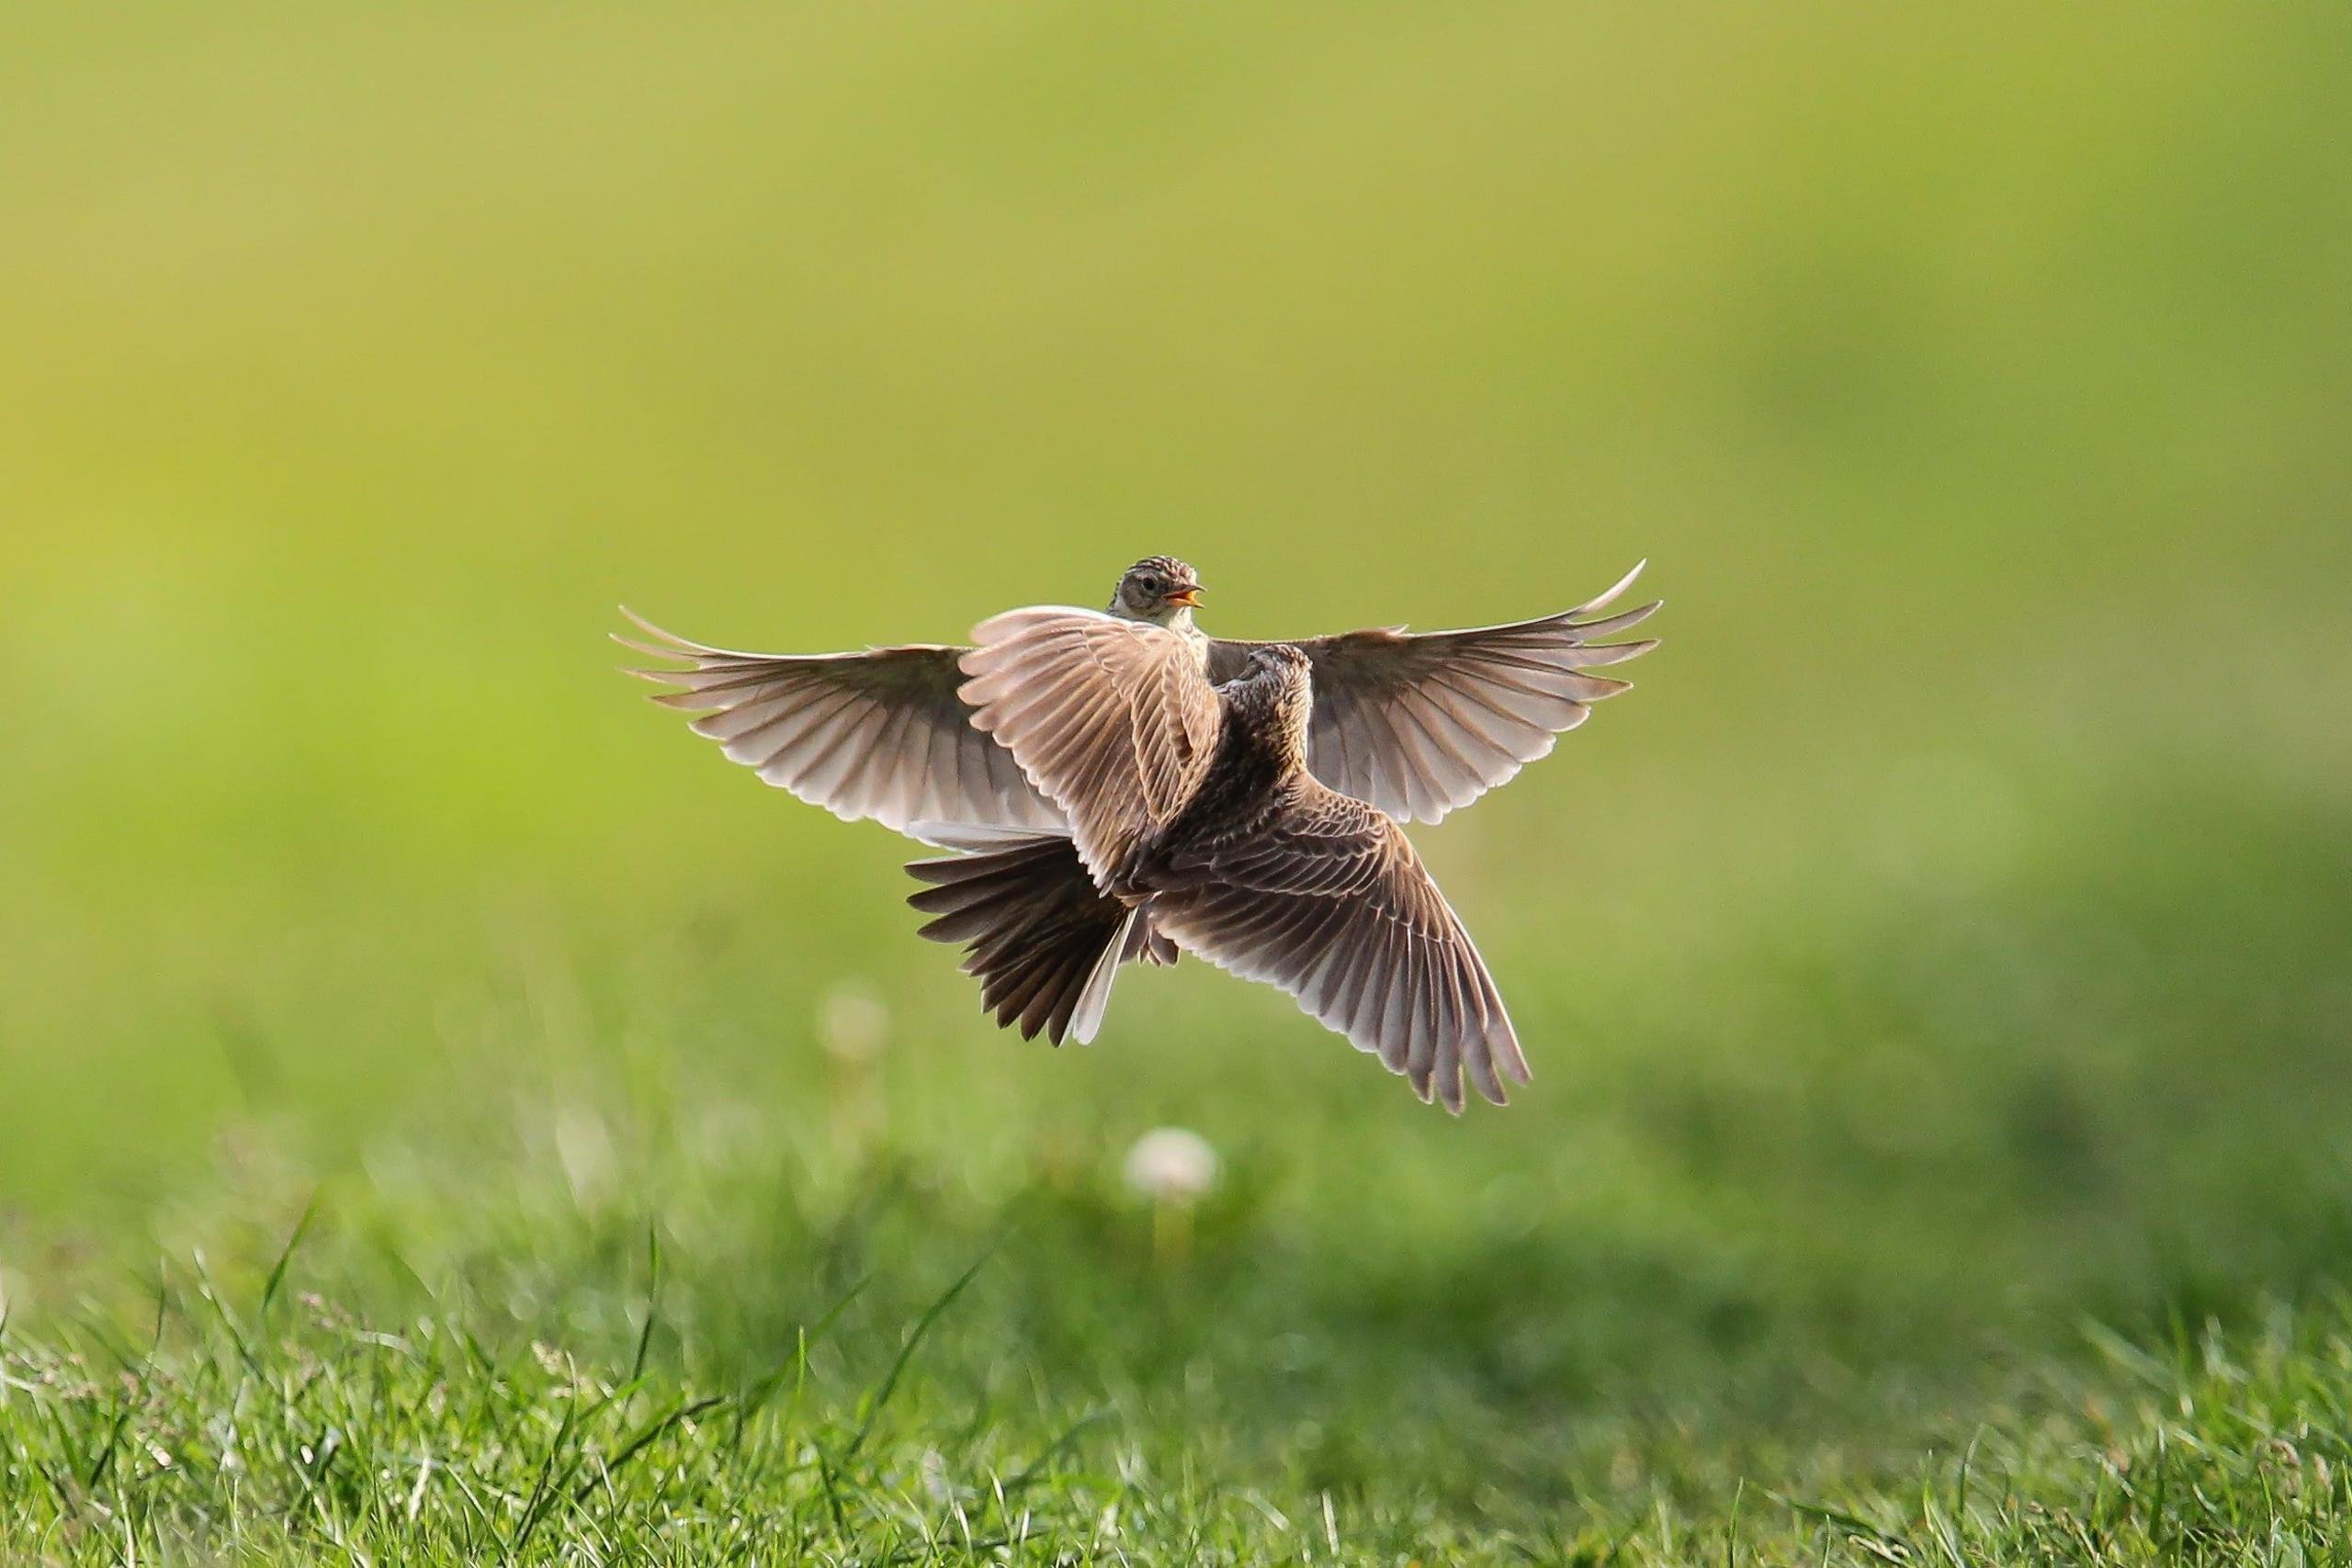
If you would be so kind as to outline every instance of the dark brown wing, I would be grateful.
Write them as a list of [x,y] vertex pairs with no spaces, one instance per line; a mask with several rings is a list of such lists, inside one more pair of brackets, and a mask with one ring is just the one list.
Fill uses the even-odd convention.
[[1099,886],[1116,881],[1140,842],[1171,820],[1191,796],[1214,758],[1221,718],[1218,700],[1204,677],[1193,644],[1163,628],[1080,609],[1048,606],[1009,611],[975,627],[976,648],[963,656],[963,697],[974,709],[973,724],[1006,747],[1041,793],[1066,813],[1080,858]]
[[[1312,661],[1314,705],[1308,737],[1308,766],[1320,781],[1404,820],[1437,821],[1551,750],[1556,736],[1581,724],[1595,703],[1630,688],[1628,682],[1585,672],[1634,658],[1656,646],[1655,640],[1594,643],[1643,621],[1659,606],[1656,601],[1607,617],[1589,618],[1612,602],[1640,574],[1641,567],[1590,603],[1553,615],[1490,627],[1414,635],[1396,629],[1373,629],[1295,642]],[[1253,643],[1219,640],[1211,644],[1210,676],[1219,683],[1242,671]]]
[[1301,1009],[1408,1078],[1425,1101],[1434,1095],[1453,1112],[1463,1108],[1464,1073],[1487,1100],[1505,1103],[1504,1077],[1524,1084],[1530,1074],[1504,1005],[1477,951],[1396,822],[1372,807],[1302,777],[1291,801],[1269,829],[1171,863],[1177,890],[1159,894],[1148,908],[1153,925],[1182,946],[1238,976],[1275,985],[1296,998]]
[[615,639],[650,657],[686,661],[691,669],[631,671],[648,681],[684,689],[655,695],[654,702],[701,716],[691,728],[720,743],[726,757],[755,769],[763,779],[845,819],[871,818],[898,831],[924,821],[1055,830],[1064,827],[1064,816],[1030,785],[1012,756],[971,725],[971,709],[957,696],[959,648],[921,645],[825,655],[773,655],[720,649],[681,638],[630,615],[658,644]]

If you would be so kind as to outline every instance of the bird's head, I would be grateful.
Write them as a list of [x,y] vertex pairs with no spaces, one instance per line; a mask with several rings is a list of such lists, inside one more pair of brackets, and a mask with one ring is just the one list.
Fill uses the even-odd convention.
[[1285,643],[1268,643],[1256,646],[1250,651],[1250,674],[1278,685],[1306,685],[1310,680],[1312,666],[1309,657],[1297,647]]
[[1164,626],[1188,620],[1192,608],[1198,604],[1202,587],[1197,573],[1186,563],[1168,556],[1153,556],[1138,561],[1123,575],[1109,608],[1112,615]]
[[1242,710],[1303,753],[1312,705],[1311,661],[1306,654],[1289,644],[1263,644],[1251,649],[1249,664],[1229,691],[1234,691]]

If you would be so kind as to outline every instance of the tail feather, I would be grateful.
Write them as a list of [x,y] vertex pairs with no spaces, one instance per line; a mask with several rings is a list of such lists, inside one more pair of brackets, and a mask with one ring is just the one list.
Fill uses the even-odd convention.
[[1147,956],[1157,963],[1167,940],[1156,936],[1143,914],[1096,890],[1067,836],[1036,836],[1002,841],[972,853],[910,863],[908,872],[929,886],[908,897],[910,906],[933,917],[919,933],[931,940],[966,944],[963,968],[981,979],[983,1002],[1001,1027],[1018,1026],[1025,1038],[1043,1032],[1057,1045],[1069,1036],[1089,1043],[1099,1030],[1117,966],[1129,957]]
[[1173,966],[1178,961],[1182,952],[1170,938],[1157,929],[1144,911],[1138,910],[1139,919],[1131,923],[1122,948],[1121,962],[1143,962],[1158,966]]

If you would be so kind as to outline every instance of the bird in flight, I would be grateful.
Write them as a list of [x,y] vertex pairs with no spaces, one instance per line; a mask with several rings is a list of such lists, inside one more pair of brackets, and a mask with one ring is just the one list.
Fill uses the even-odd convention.
[[1528,1068],[1492,976],[1399,825],[1435,821],[1511,776],[1628,682],[1591,672],[1647,652],[1654,640],[1601,641],[1646,619],[1657,603],[1604,615],[1642,568],[1582,606],[1525,622],[1428,635],[1385,627],[1282,643],[1213,639],[1193,625],[1202,587],[1192,567],[1154,556],[1129,568],[1103,612],[1053,605],[1014,610],[980,623],[972,647],[910,645],[814,656],[738,652],[691,642],[629,615],[656,643],[617,639],[638,652],[690,667],[630,672],[673,688],[653,700],[699,716],[691,727],[768,781],[846,819],[870,818],[958,855],[909,866],[928,886],[909,901],[933,917],[922,934],[960,943],[999,1023],[1054,1040],[1094,1038],[1122,962],[1173,963],[1181,951],[1286,990],[1309,1013],[1453,1111],[1463,1107],[1464,1079],[1498,1105]]

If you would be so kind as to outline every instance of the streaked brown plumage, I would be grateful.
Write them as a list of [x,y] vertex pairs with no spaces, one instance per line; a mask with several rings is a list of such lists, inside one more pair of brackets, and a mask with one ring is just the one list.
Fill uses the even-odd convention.
[[[699,716],[692,727],[771,783],[847,820],[870,818],[901,832],[912,823],[1057,828],[1061,816],[1028,784],[1010,757],[970,726],[971,708],[957,696],[964,648],[923,643],[814,656],[730,651],[681,638],[631,615],[654,643],[616,638],[639,654],[691,663],[692,669],[631,671],[646,680],[680,688],[653,700]],[[1577,608],[1523,622],[1427,635],[1384,627],[1291,642],[1309,657],[1316,704],[1308,738],[1308,767],[1322,781],[1405,820],[1436,821],[1548,752],[1558,734],[1582,724],[1594,704],[1628,688],[1628,682],[1586,673],[1645,653],[1655,641],[1598,642],[1638,625],[1658,607],[1656,602],[1598,616],[1639,576],[1640,566],[1604,593]],[[1155,556],[1124,573],[1106,614],[1175,630],[1205,659],[1212,680],[1230,679],[1261,643],[1208,638],[1192,625],[1199,580],[1184,563]]]
[[1092,1039],[1123,961],[1172,962],[1179,948],[1286,990],[1309,1012],[1456,1111],[1467,1080],[1496,1103],[1528,1069],[1485,964],[1396,823],[1437,819],[1508,778],[1628,683],[1587,672],[1645,653],[1654,642],[1594,643],[1643,621],[1657,604],[1599,616],[1641,570],[1579,608],[1524,623],[1419,636],[1385,628],[1284,644],[1217,641],[1192,626],[1199,580],[1184,563],[1155,556],[1128,570],[1105,613],[1057,607],[1009,611],[977,628],[977,649],[921,645],[815,657],[739,653],[687,642],[639,621],[667,646],[627,645],[693,668],[632,672],[681,688],[655,700],[703,715],[693,726],[766,779],[846,818],[867,817],[965,854],[909,868],[931,886],[910,901],[934,917],[922,934],[961,943],[997,1021],[1032,1034]]
[[[1062,883],[1004,912],[973,948],[985,984],[1039,907],[1069,908],[1079,872],[1095,894],[1096,962],[1076,981],[1077,999],[1044,1009],[1084,1037],[1099,1021],[1116,961],[1136,924],[1237,974],[1281,987],[1311,1014],[1455,1111],[1462,1105],[1464,1071],[1481,1093],[1500,1104],[1505,1077],[1524,1082],[1528,1072],[1506,1010],[1473,944],[1393,819],[1316,781],[1305,765],[1312,663],[1303,651],[1280,644],[1255,649],[1236,678],[1215,689],[1182,637],[1165,629],[1074,608],[1012,611],[978,627],[978,648],[963,660],[976,724],[1008,746],[1042,793],[1068,812],[1076,866],[1065,861]],[[928,933],[952,940],[975,921],[973,908],[930,893],[916,899],[958,923]]]

